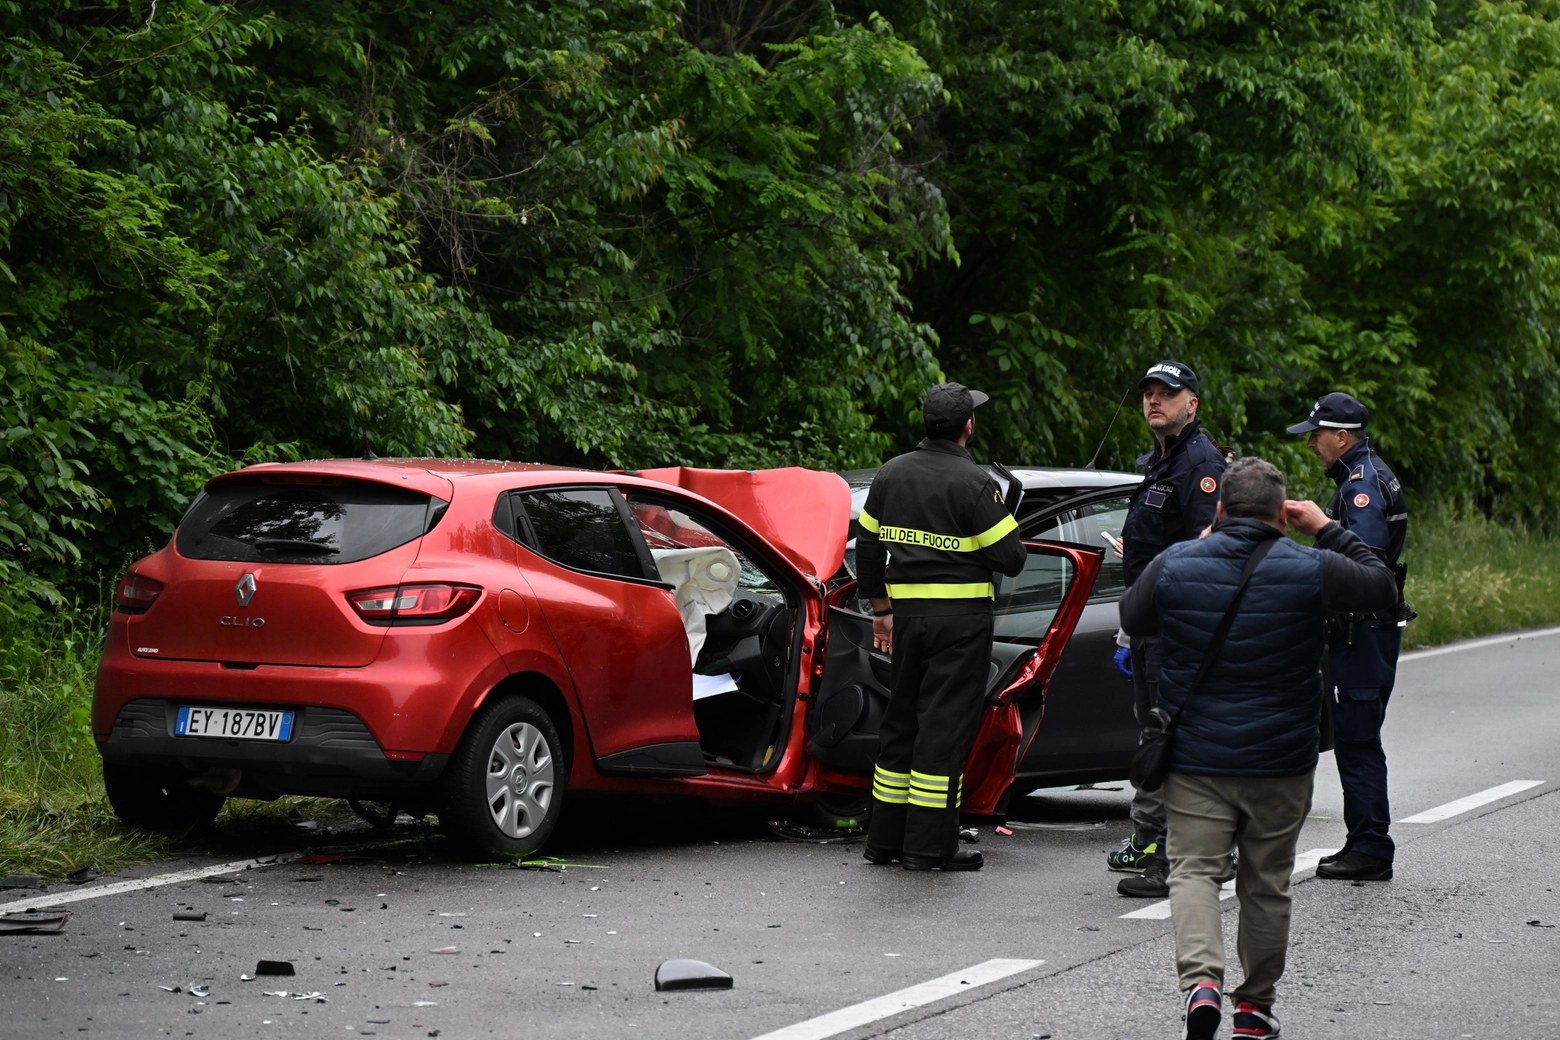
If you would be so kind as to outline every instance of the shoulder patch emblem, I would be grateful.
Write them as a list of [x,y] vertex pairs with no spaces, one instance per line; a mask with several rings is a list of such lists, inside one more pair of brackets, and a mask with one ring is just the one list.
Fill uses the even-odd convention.
[[1350,474],[1348,479],[1351,481],[1360,480],[1364,480],[1364,468],[1363,464],[1358,467]]
[[1217,481],[1212,477],[1203,477],[1200,482],[1200,489],[1205,493],[1211,493],[1215,491],[1217,487]]
[[1370,501],[1369,495],[1365,493],[1359,493],[1354,497],[1353,502],[1356,508],[1363,508],[1369,505]]

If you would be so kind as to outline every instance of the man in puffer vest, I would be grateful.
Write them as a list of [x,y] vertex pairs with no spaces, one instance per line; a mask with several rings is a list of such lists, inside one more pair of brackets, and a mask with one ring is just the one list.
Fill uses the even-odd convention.
[[[1286,959],[1296,841],[1310,805],[1318,753],[1324,618],[1331,611],[1375,612],[1390,609],[1398,599],[1393,573],[1367,545],[1309,502],[1286,502],[1284,478],[1274,466],[1258,458],[1235,461],[1225,473],[1216,522],[1205,538],[1172,545],[1155,558],[1120,602],[1121,625],[1130,636],[1162,635],[1164,652],[1159,689],[1160,705],[1173,715],[1185,706],[1172,737],[1164,792],[1168,822],[1169,887],[1180,986],[1185,998],[1187,1038],[1212,1038],[1221,1022],[1225,962],[1219,901],[1220,877],[1233,843],[1240,851],[1236,890],[1240,902],[1239,953],[1245,978],[1233,996],[1236,1037],[1275,1037],[1280,1029],[1272,1007]],[[1224,644],[1192,697],[1187,692],[1240,581],[1247,558],[1264,542],[1274,542],[1252,572]],[[1284,536],[1286,523],[1315,538],[1315,548],[1302,547]]]

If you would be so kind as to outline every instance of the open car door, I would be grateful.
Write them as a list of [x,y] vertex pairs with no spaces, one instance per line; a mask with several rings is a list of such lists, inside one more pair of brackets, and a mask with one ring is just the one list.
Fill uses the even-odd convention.
[[[982,721],[964,775],[963,811],[978,815],[1001,814],[1016,770],[1042,719],[1045,690],[1084,607],[1100,566],[1102,553],[1083,548],[1027,542],[1028,560],[1019,576],[1000,578],[994,608],[994,641]],[[830,607],[824,673],[809,724],[809,754],[829,771],[865,777],[871,774],[878,747],[880,726],[890,693],[890,657],[872,648],[870,609],[863,609],[852,587],[841,590]]]

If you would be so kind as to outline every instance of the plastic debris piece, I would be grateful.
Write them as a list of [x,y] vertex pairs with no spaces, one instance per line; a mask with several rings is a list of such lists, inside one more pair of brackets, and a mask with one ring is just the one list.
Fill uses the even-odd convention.
[[324,901],[325,905],[330,906],[339,906],[341,901],[330,897]]
[[0,934],[50,934],[62,932],[64,926],[72,914],[69,910],[30,910],[23,912],[0,915]]
[[241,974],[239,978],[241,982],[253,981],[254,976],[249,974]]
[[207,911],[181,911],[173,913],[172,917],[173,921],[205,921],[207,918]]
[[191,985],[187,991],[194,996],[203,997],[210,996],[210,987],[205,985]]
[[[592,913],[582,914],[583,918],[590,919],[596,918],[600,915]],[[1529,922],[1532,923],[1537,923],[1535,922]]]
[[567,939],[563,941],[566,944],[581,944],[583,941],[576,939]]
[[323,1003],[327,1001],[319,991],[313,991],[306,993],[293,993],[290,995],[292,1000],[314,1000],[319,1003]]
[[39,889],[43,887],[42,880],[38,875],[18,874],[12,874],[0,879],[0,889]]
[[1011,836],[1015,833],[1013,830],[1005,826],[998,825],[994,829],[997,834],[1005,836]]
[[440,988],[448,985],[448,981],[431,981],[428,985],[432,988]]
[[413,1001],[412,1007],[427,1007],[438,1006],[438,1002],[427,1000],[421,1000],[417,1001]]
[[254,976],[294,976],[295,972],[293,964],[287,961],[267,960],[258,961]]
[[201,883],[210,884],[236,884],[240,883],[237,879],[230,877],[219,875],[211,875],[200,878]]
[[591,990],[593,991],[599,989],[597,986],[588,984],[582,984],[580,988],[583,990]]
[[1539,918],[1525,922],[1529,926],[1544,928],[1552,928],[1557,927],[1553,924],[1544,924]]
[[83,867],[76,871],[70,873],[65,877],[73,884],[80,885],[99,878],[101,875],[95,872],[89,867]]
[[659,965],[655,974],[655,990],[668,991],[690,989],[728,989],[733,987],[734,981],[731,975],[703,961],[679,958],[668,960]]
[[459,952],[459,948],[455,946],[449,946],[430,950],[429,952],[435,954],[441,954],[452,955]]
[[263,995],[279,997],[285,998],[289,996],[289,991],[285,990],[278,991],[263,991]]
[[324,931],[323,927],[318,927],[306,925],[302,926],[304,930],[313,931],[317,931],[321,932]]
[[158,986],[161,990],[172,993],[181,993],[182,991],[181,987],[177,986],[164,986]]
[[978,828],[972,827],[967,827],[959,829],[959,837],[961,842],[966,843],[979,843],[979,832]]

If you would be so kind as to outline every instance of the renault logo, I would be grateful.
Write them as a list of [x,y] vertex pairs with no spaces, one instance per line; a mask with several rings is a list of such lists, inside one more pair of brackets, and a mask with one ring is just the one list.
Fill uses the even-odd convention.
[[257,582],[253,574],[246,572],[239,580],[234,589],[236,601],[240,607],[247,607],[253,598],[257,590]]

